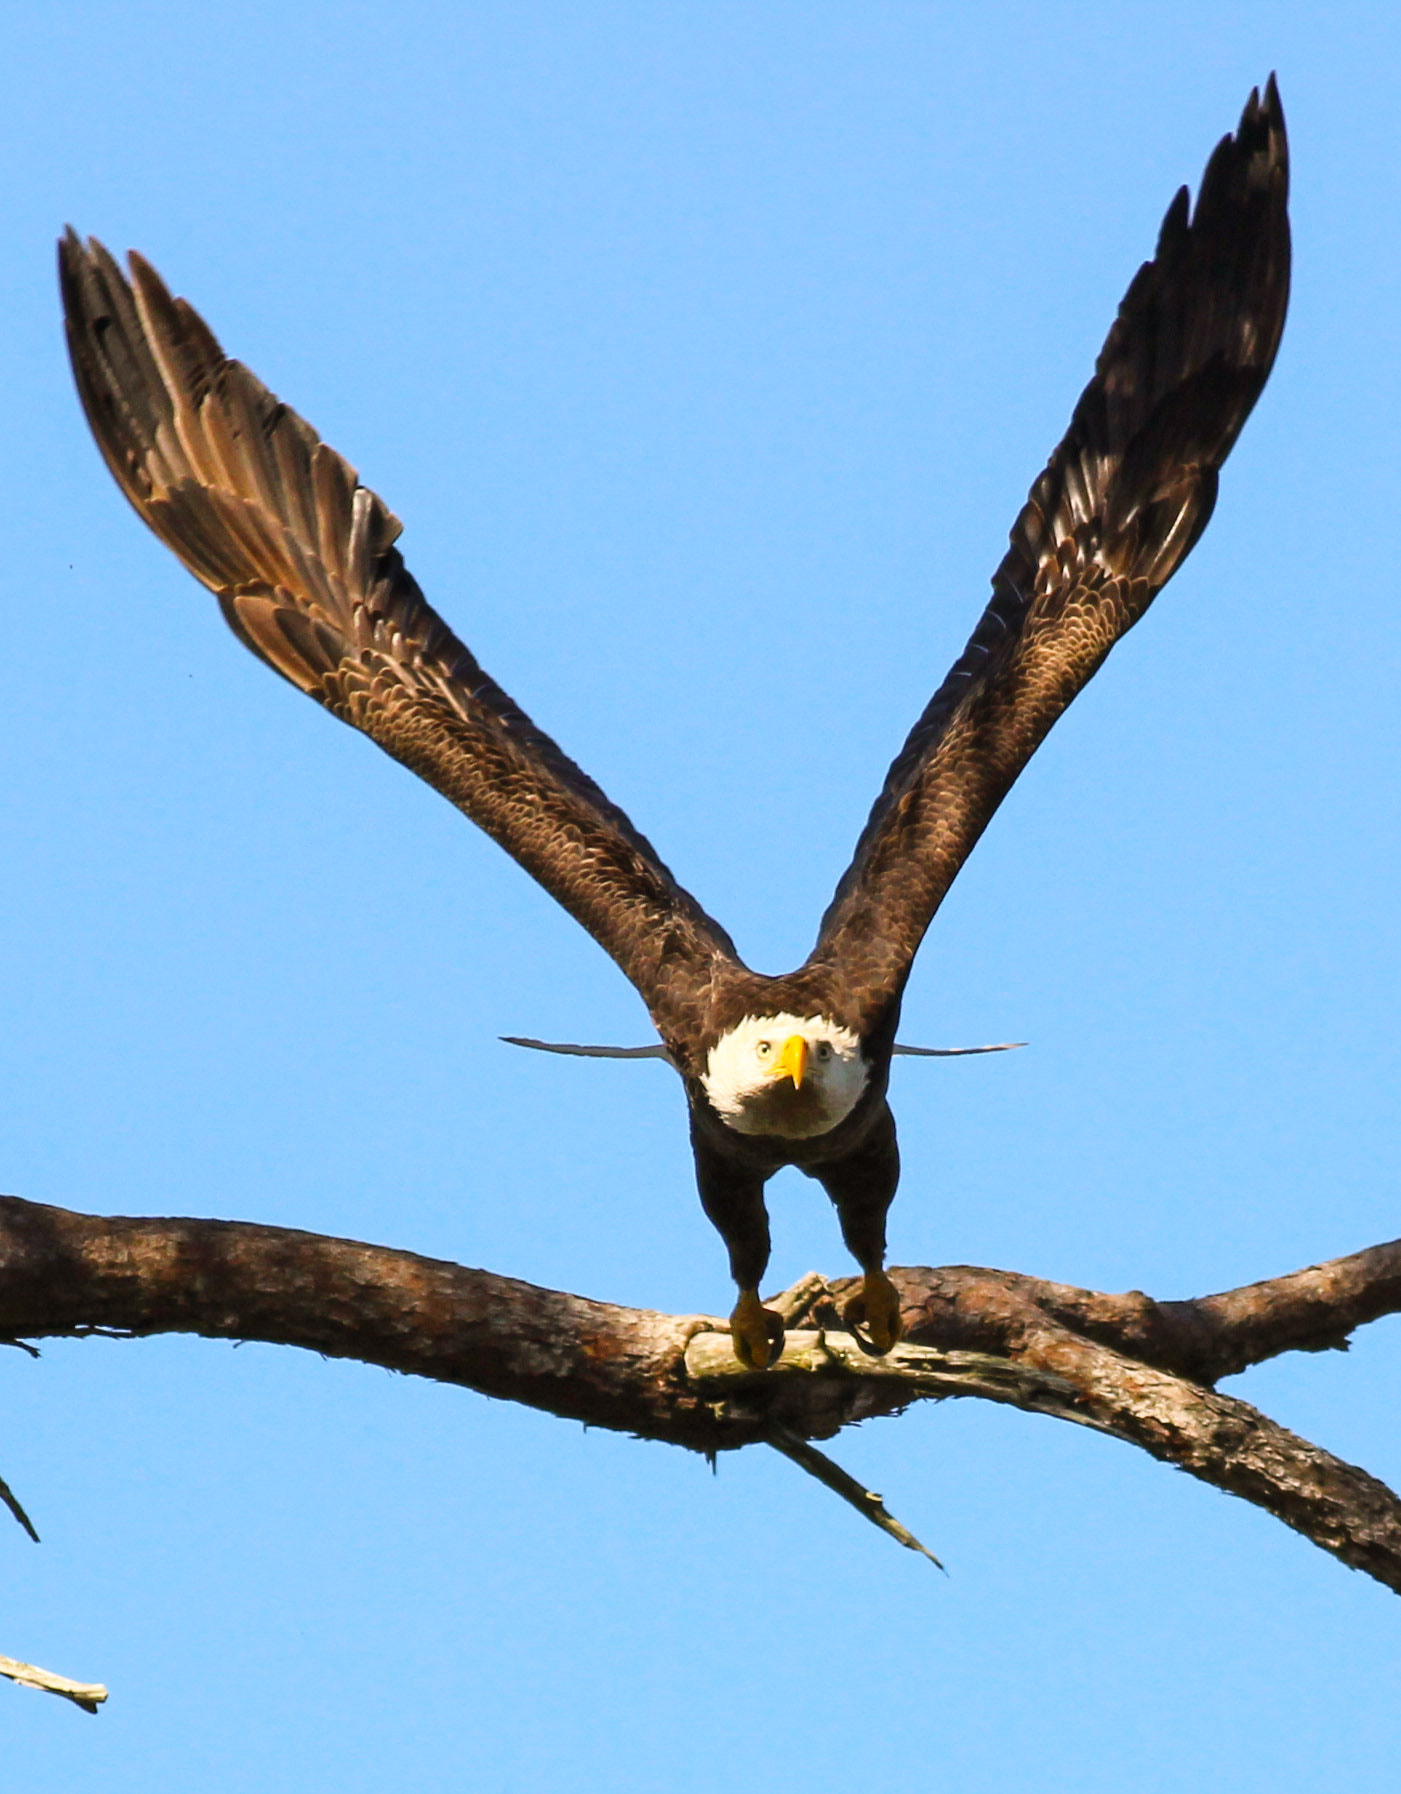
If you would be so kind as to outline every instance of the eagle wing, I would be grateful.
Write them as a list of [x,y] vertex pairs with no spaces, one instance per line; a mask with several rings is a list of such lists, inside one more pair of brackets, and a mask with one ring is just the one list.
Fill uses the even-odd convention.
[[401,523],[346,462],[239,363],[228,358],[197,312],[170,293],[142,257],[130,256],[131,280],[98,242],[83,243],[70,228],[58,249],[67,335],[74,373],[91,428],[112,473],[141,517],[196,577],[214,592],[234,633],[274,670],[422,777],[502,845],[595,937],[639,990],[664,1034],[694,989],[735,956],[729,937],[680,886],[632,823],[483,670],[429,605],[395,547]]
[[1273,76],[1262,99],[1253,91],[1235,135],[1222,140],[1207,165],[1194,213],[1184,186],[1167,211],[1154,257],[1135,276],[1064,437],[1018,517],[988,605],[962,654],[919,719],[893,764],[821,928],[809,965],[846,992],[855,1025],[871,1028],[898,998],[923,935],[950,885],[1008,790],[1055,721],[1186,557],[1208,522],[1216,498],[1218,472],[1267,380],[1282,331],[1289,287],[1287,135]]

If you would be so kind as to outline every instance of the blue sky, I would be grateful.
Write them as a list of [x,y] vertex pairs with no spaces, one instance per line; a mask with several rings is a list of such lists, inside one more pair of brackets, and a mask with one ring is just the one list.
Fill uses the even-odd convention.
[[[83,1209],[244,1217],[388,1242],[602,1298],[686,1311],[728,1306],[724,1254],[694,1200],[681,1096],[664,1066],[574,1063],[512,1052],[499,1033],[643,1041],[647,1018],[613,965],[512,863],[429,791],[260,668],[120,499],[87,438],[62,355],[51,256],[62,223],[142,251],[403,515],[409,565],[495,676],[611,791],[762,970],[801,960],[891,754],[972,627],[1023,494],[1054,444],[1164,208],[1276,67],[1294,152],[1295,295],[1277,371],[1225,474],[1216,517],[1191,562],[1054,733],[981,843],[924,946],[903,1033],[927,1044],[1029,1039],[1022,1055],[896,1067],[905,1182],[891,1221],[894,1262],[994,1264],[1103,1288],[1197,1295],[1395,1236],[1399,790],[1395,490],[1401,432],[1401,26],[1376,7],[748,4],[84,4],[10,10],[0,192],[10,539],[0,795],[0,1188]],[[0,1685],[5,1779],[26,1794],[413,1788],[703,1791],[756,1776],[835,1791],[919,1776],[970,1789],[1392,1788],[1401,1639],[1395,1599],[1251,1509],[1080,1429],[960,1402],[852,1433],[835,1448],[951,1566],[941,1579],[770,1454],[701,1461],[378,1371],[254,1345],[66,1343],[0,1361],[1,1464],[45,1538],[0,1530],[0,1649],[113,1687],[100,1719]],[[1294,1357],[1230,1385],[1292,1427],[1397,1484],[1401,1326],[1381,1322],[1342,1356]],[[789,1174],[774,1185],[775,1283],[846,1261],[816,1188]]]

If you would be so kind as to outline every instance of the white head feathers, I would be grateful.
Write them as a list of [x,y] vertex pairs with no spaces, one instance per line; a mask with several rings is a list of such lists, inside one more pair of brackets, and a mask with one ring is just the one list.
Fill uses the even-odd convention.
[[741,1133],[803,1139],[828,1132],[848,1116],[866,1087],[870,1070],[861,1055],[857,1034],[822,1016],[801,1017],[784,1013],[761,1017],[749,1016],[723,1035],[709,1053],[702,1082],[711,1105],[730,1127]]

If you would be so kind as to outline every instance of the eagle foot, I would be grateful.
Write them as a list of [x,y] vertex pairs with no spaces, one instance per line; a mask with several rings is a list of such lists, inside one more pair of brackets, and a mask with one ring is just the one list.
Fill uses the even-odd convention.
[[781,1355],[784,1338],[784,1320],[777,1312],[763,1307],[757,1290],[742,1290],[730,1318],[730,1326],[735,1353],[740,1362],[753,1369],[765,1369]]
[[898,1291],[884,1271],[877,1269],[864,1272],[862,1289],[847,1301],[842,1310],[843,1320],[860,1347],[871,1355],[884,1356],[898,1342],[903,1332]]

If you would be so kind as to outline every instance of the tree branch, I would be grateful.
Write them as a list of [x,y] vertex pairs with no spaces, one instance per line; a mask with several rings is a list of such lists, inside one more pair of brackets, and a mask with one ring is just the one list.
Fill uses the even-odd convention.
[[0,1656],[0,1675],[20,1685],[58,1695],[89,1713],[96,1714],[100,1705],[108,1699],[108,1690],[104,1685],[78,1682],[72,1679],[5,1656]]
[[994,1270],[915,1268],[893,1272],[903,1300],[906,1338],[887,1359],[869,1358],[837,1319],[846,1284],[808,1277],[779,1300],[793,1330],[774,1370],[750,1373],[734,1359],[724,1321],[617,1307],[404,1252],[290,1230],[236,1222],[93,1217],[0,1196],[0,1335],[19,1338],[176,1332],[294,1345],[456,1384],[572,1418],[713,1454],[757,1442],[825,1440],[855,1420],[897,1412],[920,1399],[972,1394],[1097,1428],[1265,1509],[1322,1547],[1401,1593],[1401,1502],[1385,1487],[1210,1384],[1281,1351],[1339,1348],[1354,1327],[1401,1308],[1401,1243],[1392,1243],[1286,1276],[1192,1301],[1158,1303],[1140,1292],[1112,1296]]

